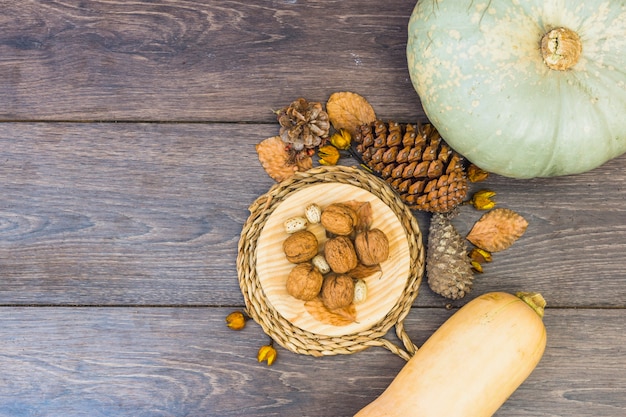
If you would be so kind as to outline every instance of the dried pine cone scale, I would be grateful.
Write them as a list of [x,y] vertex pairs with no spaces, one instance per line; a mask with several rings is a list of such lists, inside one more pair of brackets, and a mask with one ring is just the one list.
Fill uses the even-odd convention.
[[414,209],[442,213],[450,211],[465,200],[468,188],[468,183],[464,159],[450,148],[431,124],[402,124],[395,122],[386,123],[380,120],[360,126],[354,138],[355,149],[362,162],[388,182],[400,195],[407,205]]

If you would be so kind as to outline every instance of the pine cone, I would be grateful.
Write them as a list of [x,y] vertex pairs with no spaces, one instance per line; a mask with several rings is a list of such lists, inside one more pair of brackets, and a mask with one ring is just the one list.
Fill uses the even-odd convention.
[[451,223],[452,214],[436,213],[432,215],[429,231],[426,264],[426,270],[429,287],[436,293],[444,297],[454,300],[462,298],[471,291],[474,276],[468,254],[465,240],[457,231]]
[[449,147],[431,124],[415,125],[411,124],[387,123],[378,120],[370,124],[361,125],[355,137],[356,150],[366,165],[384,179],[398,192],[405,203],[413,209],[443,213],[448,212],[465,200],[468,188],[467,176],[463,158]]
[[318,102],[309,102],[303,98],[299,98],[284,108],[276,112],[278,121],[280,125],[280,137],[286,143],[292,146],[295,151],[314,148],[320,145],[323,139],[327,138],[329,133],[330,125],[328,114],[324,110],[322,104]]

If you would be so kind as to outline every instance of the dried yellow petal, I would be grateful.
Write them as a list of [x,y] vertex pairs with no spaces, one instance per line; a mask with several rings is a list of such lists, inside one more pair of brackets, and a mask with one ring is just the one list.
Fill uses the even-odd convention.
[[321,165],[336,165],[340,157],[339,150],[335,146],[331,145],[327,145],[320,147],[318,151],[318,155],[320,159],[319,161]]
[[483,170],[477,166],[473,164],[470,164],[467,170],[467,173],[469,181],[473,183],[483,181],[487,179],[489,175],[489,172]]
[[470,259],[474,262],[480,263],[481,264],[487,262],[492,262],[492,255],[488,251],[478,248],[474,248],[470,251],[469,255]]
[[347,150],[351,145],[351,140],[352,138],[350,132],[345,129],[341,129],[335,133],[331,136],[330,143],[337,148],[343,150]]
[[495,192],[488,190],[481,190],[473,194],[471,201],[472,205],[478,210],[490,210],[496,206],[496,202],[490,199],[496,195]]
[[226,317],[226,323],[229,328],[233,330],[240,330],[244,328],[246,323],[246,316],[240,311],[235,311],[231,313]]
[[498,208],[485,213],[474,225],[472,229],[467,236],[468,240],[477,247],[490,252],[497,252],[506,249],[512,245],[518,238],[522,236],[528,226],[528,222],[520,215],[512,210],[504,208]]
[[277,352],[273,345],[273,340],[269,345],[265,345],[260,348],[257,354],[257,358],[258,362],[268,361],[266,365],[271,366],[275,360],[277,356]]
[[483,273],[483,269],[481,263],[475,261],[471,261],[471,265],[473,270],[478,273]]
[[350,92],[336,92],[331,95],[326,105],[326,109],[331,123],[336,130],[345,129],[354,137],[357,129],[360,125],[374,122],[376,118],[374,110],[367,100],[358,94]]

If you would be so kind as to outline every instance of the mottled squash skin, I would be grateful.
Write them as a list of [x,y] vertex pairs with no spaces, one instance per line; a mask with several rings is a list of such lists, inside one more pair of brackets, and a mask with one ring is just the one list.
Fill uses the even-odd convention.
[[[515,178],[544,177],[580,173],[590,170],[626,152],[626,31],[626,5],[625,1],[591,0],[536,0],[532,1],[504,0],[477,2],[469,0],[420,0],[413,11],[408,28],[407,60],[411,79],[429,119],[453,148],[484,170]],[[568,28],[578,35],[582,47],[580,55],[571,66],[563,70],[551,69],[546,63],[541,47],[543,35],[555,28]]]
[[485,294],[469,302],[444,323],[424,344],[407,363],[380,397],[360,411],[355,417],[486,417],[491,416],[526,379],[540,361],[546,346],[546,331],[540,315],[519,297],[504,292],[494,292]]

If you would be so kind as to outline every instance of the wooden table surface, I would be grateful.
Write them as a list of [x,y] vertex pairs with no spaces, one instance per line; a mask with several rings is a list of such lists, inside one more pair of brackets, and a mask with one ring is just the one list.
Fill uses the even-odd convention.
[[[367,97],[381,119],[411,122],[426,120],[411,84],[405,62],[406,26],[415,1],[217,1],[203,0],[114,2],[109,0],[1,1],[0,29],[0,416],[351,416],[382,392],[406,362],[385,349],[376,347],[354,354],[315,358],[278,347],[278,358],[271,367],[256,362],[257,349],[270,340],[254,321],[239,333],[225,327],[225,315],[245,305],[236,274],[237,243],[251,203],[274,184],[259,164],[254,145],[279,131],[273,111],[300,97],[323,102],[335,91],[353,91]],[[545,318],[548,347],[538,367],[496,414],[500,416],[565,416],[614,417],[626,415],[626,157],[620,157],[593,171],[575,176],[518,181],[493,175],[481,186],[496,190],[498,204],[521,213],[530,223],[525,235],[486,267],[468,298],[452,303],[432,293],[424,281],[406,321],[407,333],[420,346],[459,306],[487,291],[540,291],[549,302]],[[455,222],[461,232],[467,232],[479,214],[466,206]],[[427,231],[429,215],[414,212],[423,231]]]

